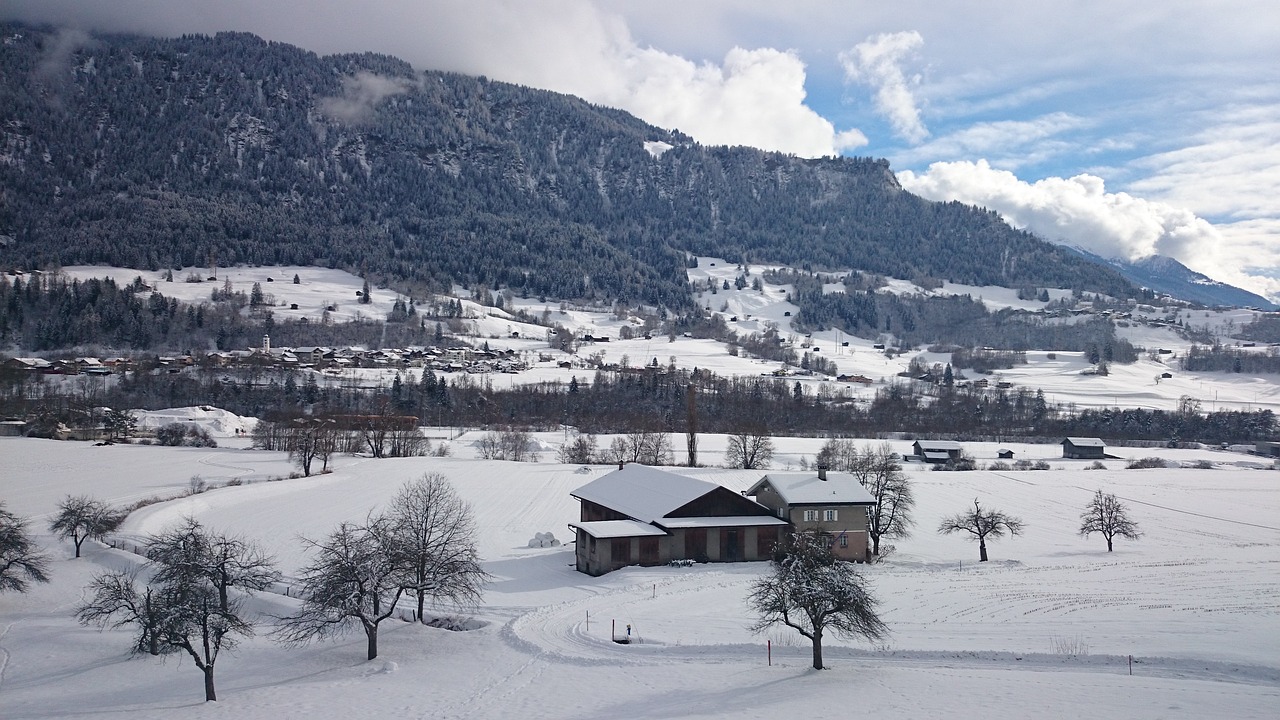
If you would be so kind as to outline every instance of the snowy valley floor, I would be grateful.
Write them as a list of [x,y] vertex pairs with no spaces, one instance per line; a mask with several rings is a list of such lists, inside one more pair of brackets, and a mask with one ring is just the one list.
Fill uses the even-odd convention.
[[[456,457],[383,460],[342,457],[332,475],[268,482],[291,471],[285,455],[238,448],[177,449],[0,438],[0,500],[28,518],[52,557],[52,584],[0,597],[0,717],[455,718],[726,718],[824,717],[872,713],[906,718],[971,717],[1275,718],[1280,695],[1280,473],[1231,464],[1248,456],[1213,452],[1216,469],[1121,470],[1083,471],[1084,463],[1055,462],[1051,471],[938,473],[907,466],[917,491],[916,530],[885,563],[865,568],[893,635],[883,646],[828,638],[825,671],[810,670],[808,645],[788,631],[753,636],[744,596],[763,563],[630,569],[594,578],[573,571],[571,547],[528,549],[534,533],[551,531],[564,540],[578,507],[568,493],[611,468],[483,461],[467,457],[466,443],[454,442]],[[203,704],[200,675],[187,660],[127,656],[128,634],[80,627],[70,615],[94,571],[138,562],[130,553],[94,545],[80,561],[46,532],[48,517],[64,494],[87,492],[118,505],[151,495],[178,496],[198,473],[216,489],[144,508],[132,514],[121,535],[138,537],[192,514],[214,529],[253,538],[270,548],[287,576],[307,561],[297,536],[320,537],[342,520],[359,520],[390,498],[404,481],[432,471],[445,473],[473,507],[480,529],[480,551],[495,578],[474,616],[484,626],[461,633],[392,621],[385,624],[379,659],[365,662],[363,635],[291,650],[258,635],[217,663],[219,702]],[[973,544],[932,532],[942,516],[960,510],[975,497],[1026,520],[1026,533],[991,544],[992,562],[978,566]],[[1077,537],[1079,511],[1097,488],[1124,498],[1146,535],[1107,554],[1102,539]],[[679,470],[739,490],[758,479],[760,472],[709,469]],[[294,599],[262,593],[251,604],[265,618],[290,612]],[[779,456],[813,455],[821,441],[779,438]],[[633,645],[610,642],[611,623],[633,627]],[[1056,446],[1016,446],[1019,457],[1052,457]],[[233,477],[247,483],[218,488]]]

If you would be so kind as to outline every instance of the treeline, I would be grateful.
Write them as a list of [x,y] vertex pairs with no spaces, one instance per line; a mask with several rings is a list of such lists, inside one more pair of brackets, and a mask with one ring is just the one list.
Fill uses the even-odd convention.
[[[425,312],[400,311],[399,323],[370,318],[347,322],[293,318],[277,321],[270,308],[252,308],[252,299],[242,293],[226,291],[211,283],[210,301],[186,304],[168,296],[137,279],[123,287],[111,279],[70,280],[60,275],[38,273],[12,277],[0,273],[0,346],[16,346],[29,351],[45,353],[61,350],[84,353],[133,351],[189,352],[198,355],[211,350],[232,350],[260,346],[264,334],[270,335],[275,346],[341,346],[396,347],[437,344],[463,327],[453,304],[426,305],[423,311],[442,312],[442,317],[431,317]],[[248,304],[253,312],[242,312]]]
[[60,385],[23,373],[0,373],[0,414],[32,418],[61,418],[70,424],[89,422],[94,407],[151,408],[212,405],[254,417],[417,417],[423,425],[554,430],[565,424],[589,433],[686,432],[692,422],[699,432],[732,433],[748,428],[768,435],[849,436],[875,437],[889,431],[961,437],[1009,437],[1098,436],[1110,439],[1220,443],[1268,439],[1278,431],[1271,411],[1201,413],[1190,403],[1177,412],[1108,409],[1077,412],[1047,402],[1042,392],[1022,388],[1000,389],[955,388],[911,382],[893,383],[880,388],[869,403],[851,402],[832,384],[807,393],[801,383],[773,377],[723,377],[707,371],[654,366],[618,372],[598,370],[590,381],[544,382],[504,389],[493,388],[485,379],[461,374],[450,382],[426,368],[419,374],[398,376],[386,387],[366,388],[349,381],[333,384],[318,383],[316,374],[253,368],[205,369],[175,374],[155,372],[146,362],[108,387],[100,378],[82,378]]
[[[448,73],[418,73],[400,59],[370,54],[322,56],[241,33],[163,39],[105,35],[75,49],[50,73],[58,38],[45,29],[3,23],[6,42],[0,49],[0,105],[6,108],[6,159],[0,166],[0,263],[28,268],[92,262],[149,269],[234,264],[310,264],[356,269],[414,290],[444,290],[456,283],[535,296],[616,300],[682,312],[693,309],[684,273],[689,253],[813,268],[851,267],[900,278],[943,278],[976,285],[1079,287],[1125,298],[1137,292],[1121,275],[1008,226],[995,213],[956,203],[933,203],[901,191],[885,160],[844,158],[804,159],[746,148],[702,147],[686,136],[568,96]],[[375,105],[362,98],[362,82],[394,90]],[[660,139],[673,147],[656,158],[643,145]]]
[[1270,347],[1260,351],[1248,351],[1216,344],[1210,346],[1192,345],[1188,352],[1181,358],[1181,367],[1187,371],[1213,371],[1255,374],[1280,374],[1280,347]]
[[989,348],[1013,351],[1040,350],[1089,351],[1093,349],[1108,355],[1107,360],[1124,363],[1137,361],[1137,350],[1128,341],[1117,336],[1112,321],[1101,317],[1073,320],[1046,317],[1008,308],[990,312],[980,300],[967,295],[934,296],[867,291],[825,292],[821,276],[795,273],[788,278],[796,286],[792,299],[800,308],[795,319],[796,328],[806,331],[821,331],[833,328],[864,338],[892,337],[902,347],[931,344]]

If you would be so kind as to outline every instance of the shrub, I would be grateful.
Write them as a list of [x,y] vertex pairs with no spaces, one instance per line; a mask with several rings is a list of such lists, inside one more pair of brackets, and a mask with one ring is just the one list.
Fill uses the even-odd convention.
[[987,466],[987,469],[993,471],[1007,471],[1011,469],[1011,467],[1008,463],[1001,461],[994,461]]
[[1095,460],[1084,469],[1089,470],[1105,470],[1107,469],[1106,465],[1099,461]]
[[1192,466],[1196,469],[1213,469],[1214,465],[1211,461],[1202,459],[1195,462]]
[[187,426],[181,423],[174,423],[167,424],[157,429],[155,435],[155,439],[158,444],[166,446],[178,446],[182,444],[183,439],[186,435]]
[[1166,468],[1166,462],[1162,458],[1156,457],[1146,457],[1144,458],[1130,460],[1125,468],[1130,469]]
[[217,447],[217,442],[204,427],[175,422],[164,425],[156,431],[156,442],[162,445],[169,446],[207,447],[212,448]]
[[1044,460],[1036,460],[1032,467],[1033,470],[1049,470],[1050,466],[1048,462]]

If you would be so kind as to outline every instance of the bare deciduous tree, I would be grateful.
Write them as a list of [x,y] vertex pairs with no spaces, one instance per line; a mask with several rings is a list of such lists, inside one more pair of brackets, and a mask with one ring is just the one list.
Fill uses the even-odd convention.
[[189,517],[177,526],[148,539],[146,555],[156,566],[154,581],[164,584],[192,584],[203,580],[217,591],[220,610],[230,611],[230,588],[237,588],[248,593],[268,589],[281,576],[274,566],[274,561],[256,543],[210,531],[195,519]]
[[4,503],[0,501],[0,592],[10,591],[25,592],[30,582],[49,583],[46,558],[28,532],[26,519],[12,513],[4,508]]
[[594,435],[579,434],[572,440],[562,445],[557,454],[557,460],[564,464],[590,464],[597,461],[597,441]]
[[795,532],[776,547],[770,574],[754,582],[748,601],[761,617],[751,628],[757,633],[779,623],[792,628],[811,641],[814,669],[823,669],[822,643],[825,632],[829,629],[842,636],[861,636],[871,640],[883,639],[889,631],[875,611],[877,601],[866,589],[864,580],[852,563],[840,560],[831,552],[829,535],[816,531]]
[[473,605],[478,602],[488,574],[481,569],[476,548],[476,527],[469,505],[459,497],[445,476],[438,473],[430,473],[403,486],[388,508],[394,543],[401,565],[399,582],[402,588],[415,596],[417,603],[416,618],[425,624],[424,607],[428,599],[435,603],[446,602],[456,605]]
[[92,594],[92,598],[77,608],[77,619],[83,624],[114,628],[133,627],[137,633],[132,652],[139,654],[145,653],[155,656],[161,655],[162,647],[159,629],[163,618],[164,603],[158,601],[153,597],[155,589],[147,585],[141,594],[136,587],[137,571],[112,571],[95,576],[87,588]]
[[742,429],[729,436],[726,454],[726,463],[729,467],[744,469],[762,469],[768,467],[772,459],[774,448],[771,438],[760,428]]
[[367,659],[376,659],[378,652],[378,631],[380,624],[391,616],[402,593],[403,561],[395,546],[391,523],[383,518],[370,518],[364,526],[344,522],[323,541],[303,540],[317,555],[315,562],[301,570],[303,604],[297,614],[284,618],[274,633],[280,641],[290,644],[302,644],[347,633],[357,621],[367,636]]
[[980,548],[980,561],[984,562],[988,560],[986,545],[986,538],[999,539],[1007,533],[1014,536],[1020,534],[1024,526],[1020,519],[995,510],[985,510],[981,508],[979,501],[975,498],[973,510],[962,512],[944,519],[940,524],[938,530],[939,534],[950,534],[956,532],[969,532],[972,539],[978,540]]
[[849,470],[868,491],[875,502],[868,510],[867,532],[872,541],[872,554],[880,556],[881,539],[909,537],[912,523],[911,512],[914,506],[914,498],[911,485],[889,443],[883,443],[877,447],[867,446],[855,456]]
[[1117,535],[1134,541],[1141,536],[1137,523],[1128,517],[1127,508],[1112,494],[1105,494],[1099,489],[1081,514],[1082,524],[1078,533],[1084,538],[1095,532],[1101,533],[1106,539],[1108,552],[1113,552],[1113,540]]
[[126,512],[114,510],[102,502],[86,495],[68,496],[58,504],[58,513],[50,524],[50,530],[60,538],[73,540],[75,550],[75,557],[80,558],[82,545],[85,540],[91,538],[101,541],[107,533],[113,532],[122,524],[127,515]]
[[[221,650],[234,647],[237,635],[252,635],[254,624],[240,616],[241,598],[227,595],[226,588],[232,586],[252,589],[252,582],[233,583],[215,569],[217,563],[209,560],[219,554],[210,548],[209,538],[217,537],[207,533],[192,519],[186,525],[172,532],[149,538],[148,553],[155,571],[142,590],[138,591],[136,574],[117,571],[99,575],[89,584],[93,596],[77,608],[76,615],[80,622],[105,627],[134,627],[138,633],[131,651],[156,655],[185,652],[204,675],[205,701],[217,700],[213,673]],[[166,560],[178,563],[172,566],[165,564]]]

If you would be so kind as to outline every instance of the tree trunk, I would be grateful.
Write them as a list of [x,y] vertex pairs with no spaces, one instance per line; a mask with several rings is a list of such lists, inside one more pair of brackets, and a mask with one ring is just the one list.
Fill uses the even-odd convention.
[[872,554],[878,557],[880,553],[879,551],[880,539],[880,535],[874,535],[871,537],[872,541]]
[[425,592],[420,589],[417,592],[417,618],[420,623],[426,624],[424,613]]
[[82,544],[87,537],[88,536],[82,537],[78,535],[74,535],[73,538],[75,549],[75,557],[80,559],[81,555],[81,548]]
[[370,660],[376,659],[378,652],[378,627],[374,625],[366,628],[367,638],[367,659]]
[[204,680],[206,701],[217,701],[214,683],[214,668],[211,664],[204,668]]
[[984,562],[988,561],[988,557],[987,550],[985,543],[985,539],[980,539],[980,561]]
[[822,636],[820,632],[815,632],[812,637],[812,646],[813,668],[817,670],[823,669],[822,644]]
[[1112,552],[1113,550],[1113,538],[1109,537],[1107,537],[1107,544],[1108,552]]

